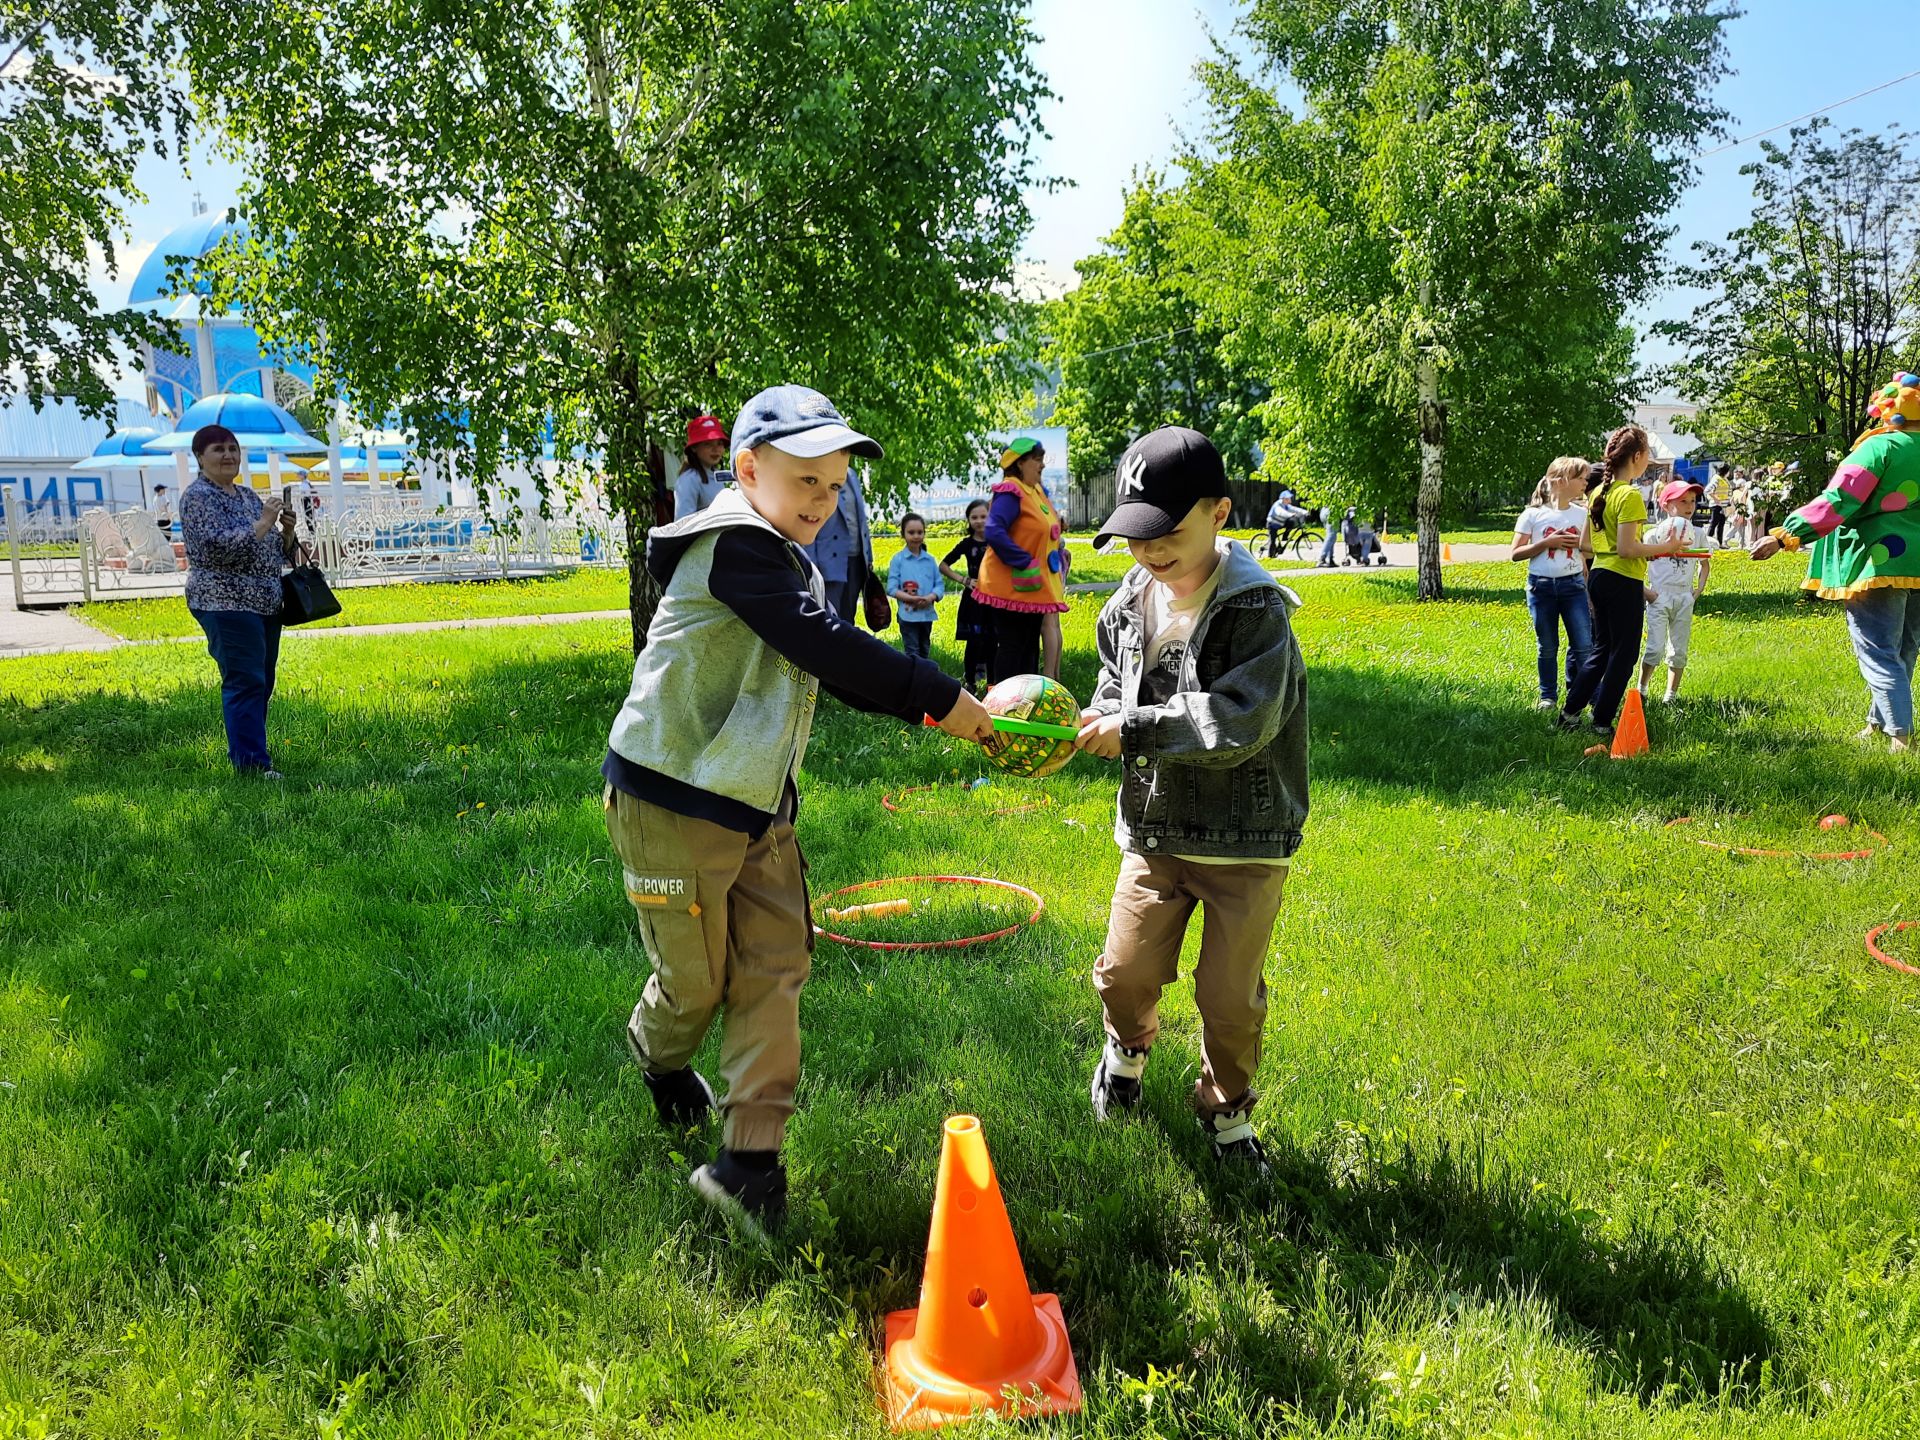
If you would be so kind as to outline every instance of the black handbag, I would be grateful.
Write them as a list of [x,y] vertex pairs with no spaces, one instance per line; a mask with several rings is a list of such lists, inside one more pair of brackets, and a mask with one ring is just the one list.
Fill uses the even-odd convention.
[[311,563],[296,566],[282,575],[283,602],[277,621],[283,626],[297,626],[341,614],[342,607],[319,568]]
[[892,624],[893,618],[891,607],[885,584],[877,575],[869,571],[863,586],[862,605],[865,621],[869,629],[876,633],[884,631]]

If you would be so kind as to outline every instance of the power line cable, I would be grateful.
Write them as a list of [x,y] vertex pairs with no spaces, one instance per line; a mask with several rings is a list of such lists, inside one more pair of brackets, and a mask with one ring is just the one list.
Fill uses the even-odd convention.
[[1076,361],[1081,361],[1127,350],[1141,346],[1171,339],[1198,329],[1193,325],[1188,325],[1159,335],[1144,337],[1103,349],[1071,355],[1064,358]]
[[1858,100],[1891,88],[1920,76],[1920,68],[1906,74],[1789,120],[1731,141],[1701,154],[1698,159],[1709,158],[1844,106]]

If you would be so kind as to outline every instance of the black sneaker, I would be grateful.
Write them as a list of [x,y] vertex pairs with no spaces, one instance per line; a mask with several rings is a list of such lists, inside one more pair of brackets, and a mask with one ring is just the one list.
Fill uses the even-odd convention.
[[1578,714],[1570,714],[1562,709],[1553,718],[1553,725],[1560,730],[1570,732],[1578,730],[1581,726],[1582,722]]
[[1615,735],[1615,726],[1594,722],[1590,726],[1591,733],[1602,739],[1610,739]]
[[743,1231],[763,1241],[783,1225],[787,1207],[787,1175],[775,1151],[736,1152],[722,1147],[714,1161],[693,1171],[689,1183],[700,1195]]
[[1142,1076],[1148,1053],[1147,1048],[1133,1049],[1121,1046],[1108,1038],[1092,1079],[1091,1095],[1094,1112],[1098,1120],[1106,1121],[1114,1110],[1131,1111],[1139,1105],[1142,1095]]
[[705,1078],[691,1066],[662,1073],[643,1070],[643,1079],[652,1096],[662,1123],[672,1128],[685,1129],[700,1125],[717,1103],[714,1093]]
[[1265,1178],[1270,1172],[1263,1148],[1250,1123],[1251,1108],[1228,1112],[1216,1113],[1202,1119],[1202,1125],[1208,1132],[1214,1158],[1224,1169],[1253,1178]]

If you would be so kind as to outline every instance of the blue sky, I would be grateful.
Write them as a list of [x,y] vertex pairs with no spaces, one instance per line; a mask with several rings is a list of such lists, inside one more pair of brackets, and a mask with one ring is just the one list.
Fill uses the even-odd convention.
[[[1045,274],[1070,282],[1072,262],[1091,251],[1119,219],[1123,192],[1135,166],[1163,167],[1178,148],[1179,131],[1195,131],[1203,117],[1193,67],[1210,52],[1209,29],[1225,33],[1239,7],[1229,0],[1035,0],[1033,14],[1040,41],[1035,58],[1057,96],[1043,111],[1049,135],[1040,152],[1043,171],[1075,181],[1073,188],[1032,197],[1035,223],[1026,254]],[[1899,8],[1857,0],[1753,0],[1729,31],[1733,73],[1719,86],[1718,99],[1732,114],[1731,135],[1738,136],[1788,120],[1920,66],[1920,53],[1908,40],[1914,30],[1896,19]],[[151,160],[140,176],[149,201],[132,212],[132,238],[118,280],[101,283],[102,300],[118,300],[139,263],[162,236],[187,219],[196,190],[215,208],[231,203],[242,176],[219,157],[200,155],[190,177],[175,166]],[[1755,143],[1701,160],[1699,180],[1668,221],[1681,230],[1674,244],[1724,235],[1747,217],[1750,189],[1739,168],[1760,153]],[[1877,129],[1902,120],[1920,127],[1920,78],[1835,111],[1835,125]],[[1669,291],[1636,318],[1640,325],[1690,309],[1690,297]]]

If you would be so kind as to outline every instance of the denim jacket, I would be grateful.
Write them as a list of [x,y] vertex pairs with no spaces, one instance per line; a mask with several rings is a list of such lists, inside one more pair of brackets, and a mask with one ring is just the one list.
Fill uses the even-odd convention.
[[1138,704],[1145,641],[1141,599],[1151,576],[1136,565],[1104,608],[1096,628],[1102,675],[1089,709],[1122,716],[1122,775],[1114,834],[1120,848],[1136,853],[1259,859],[1288,858],[1297,849],[1308,810],[1308,715],[1306,670],[1289,618],[1299,598],[1275,582],[1242,545],[1228,543],[1220,584],[1196,622],[1180,672],[1177,693],[1163,706]]

